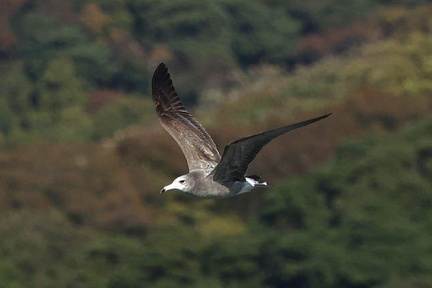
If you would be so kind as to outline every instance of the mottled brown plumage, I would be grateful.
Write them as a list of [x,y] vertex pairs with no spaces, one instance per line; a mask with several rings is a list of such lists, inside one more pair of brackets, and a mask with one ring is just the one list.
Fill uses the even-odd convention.
[[189,171],[200,169],[213,169],[221,159],[220,155],[211,137],[206,131],[192,116],[186,109],[184,105],[179,98],[175,90],[167,68],[162,62],[155,71],[152,81],[152,96],[156,106],[156,111],[162,125],[178,144],[182,150],[188,163]]

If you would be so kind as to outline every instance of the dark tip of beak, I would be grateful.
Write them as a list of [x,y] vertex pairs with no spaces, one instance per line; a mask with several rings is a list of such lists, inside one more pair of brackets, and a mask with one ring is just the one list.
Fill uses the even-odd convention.
[[159,192],[162,193],[166,192],[166,190],[164,188]]

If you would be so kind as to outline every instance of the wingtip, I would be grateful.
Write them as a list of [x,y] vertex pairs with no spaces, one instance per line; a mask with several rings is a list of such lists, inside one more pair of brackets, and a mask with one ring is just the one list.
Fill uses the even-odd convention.
[[164,75],[167,72],[163,71],[168,69],[167,68],[165,64],[166,63],[161,62],[157,67],[155,70],[154,75],[154,76],[160,74],[161,74],[162,70]]
[[[315,123],[314,122],[322,120],[330,116],[331,114],[332,116],[332,112],[321,116],[315,117],[317,118],[310,119],[311,123]],[[308,119],[307,121],[309,121]]]
[[318,121],[324,119],[330,116],[331,114],[332,116],[332,112],[318,117],[314,119],[316,119],[316,121]]
[[[156,68],[152,78],[152,86],[154,89],[154,86],[160,84],[159,82],[163,81],[164,78],[170,78],[170,77],[167,66],[162,62]],[[167,75],[169,76],[166,76]]]

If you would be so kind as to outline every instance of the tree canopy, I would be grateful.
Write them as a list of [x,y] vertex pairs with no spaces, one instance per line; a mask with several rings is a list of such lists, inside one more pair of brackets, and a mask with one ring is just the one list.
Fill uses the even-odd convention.
[[[428,0],[368,1],[312,0],[298,1],[265,0],[163,0],[159,1],[141,0],[18,0],[0,2],[0,284],[9,287],[382,287],[428,287],[432,285],[431,219],[432,192],[432,67],[432,7]],[[199,200],[180,193],[158,194],[159,189],[187,170],[180,148],[159,125],[150,96],[152,70],[161,62],[167,63],[179,96],[221,147],[244,136],[332,112],[326,121],[286,135],[265,147],[248,171],[270,182],[270,188],[223,200]]]

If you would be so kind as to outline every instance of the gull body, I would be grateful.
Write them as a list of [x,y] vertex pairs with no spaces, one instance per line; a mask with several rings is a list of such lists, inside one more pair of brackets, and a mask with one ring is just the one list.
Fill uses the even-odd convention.
[[287,132],[306,126],[329,116],[328,114],[315,118],[278,128],[240,139],[226,146],[222,158],[220,155],[211,137],[206,131],[192,116],[186,109],[175,91],[170,75],[165,64],[161,63],[156,69],[152,79],[152,96],[160,123],[179,145],[183,152],[188,163],[189,173],[179,176],[170,184],[165,187],[159,192],[163,193],[170,190],[177,190],[204,198],[220,198],[234,196],[249,192],[258,187],[264,187],[268,184],[257,175],[245,176],[249,166],[261,149],[273,139]]
[[255,186],[262,187],[268,186],[266,182],[259,182],[249,177],[245,177],[245,181],[233,181],[229,183],[220,183],[213,180],[210,173],[208,173],[201,171],[193,171],[189,173],[178,177],[169,185],[165,186],[161,191],[162,194],[167,191],[176,189],[199,197],[208,198],[214,198],[229,197],[238,195],[249,192],[254,189]]

